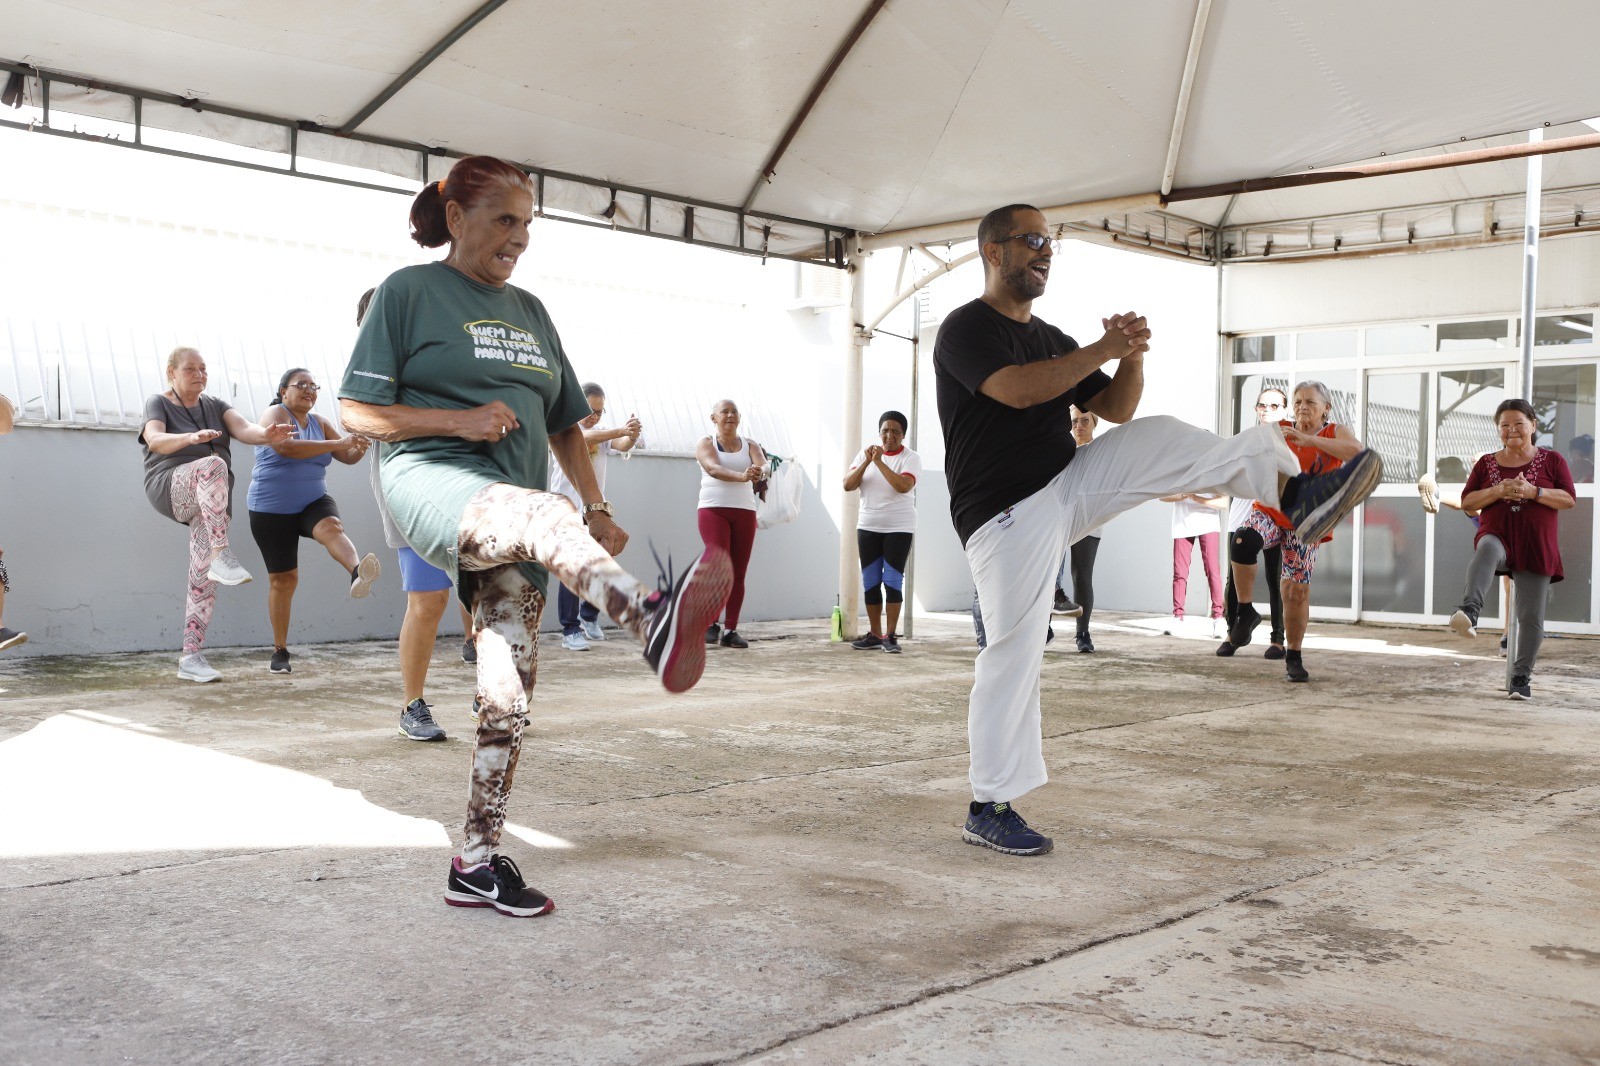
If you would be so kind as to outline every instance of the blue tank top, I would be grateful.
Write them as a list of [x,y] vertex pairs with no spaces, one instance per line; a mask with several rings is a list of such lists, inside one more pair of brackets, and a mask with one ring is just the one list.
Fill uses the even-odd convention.
[[[326,469],[333,459],[329,452],[306,459],[294,459],[281,455],[266,445],[256,446],[254,468],[247,496],[247,507],[252,511],[274,514],[298,514],[326,493]],[[315,414],[308,414],[306,425],[297,425],[291,440],[320,441],[327,439]]]

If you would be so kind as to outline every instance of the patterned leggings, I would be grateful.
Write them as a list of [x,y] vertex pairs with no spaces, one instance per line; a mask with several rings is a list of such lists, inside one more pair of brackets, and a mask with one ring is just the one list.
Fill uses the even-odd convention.
[[228,519],[229,485],[227,464],[219,456],[209,456],[185,465],[174,472],[169,486],[173,517],[190,529],[190,552],[183,646],[184,656],[200,651],[214,607],[216,583],[208,576],[210,565],[217,555],[228,548]]
[[642,642],[650,616],[648,604],[656,594],[622,569],[590,536],[571,502],[561,495],[495,484],[476,492],[463,514],[458,541],[461,590],[470,602],[476,630],[479,717],[462,853],[463,864],[487,862],[499,844],[537,669],[537,640],[544,598],[513,563],[534,560],[548,569],[553,577],[602,610]]

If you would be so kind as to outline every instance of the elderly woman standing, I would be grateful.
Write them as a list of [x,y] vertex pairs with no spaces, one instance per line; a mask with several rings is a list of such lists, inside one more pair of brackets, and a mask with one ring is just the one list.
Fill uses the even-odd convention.
[[1562,454],[1536,446],[1537,413],[1529,402],[1510,398],[1497,407],[1494,420],[1503,447],[1480,458],[1466,481],[1461,501],[1462,510],[1480,512],[1474,557],[1468,568],[1461,606],[1448,621],[1451,629],[1464,636],[1475,636],[1484,598],[1496,572],[1509,573],[1515,590],[1516,635],[1509,695],[1511,699],[1531,700],[1531,676],[1543,638],[1546,601],[1550,585],[1564,578],[1559,548],[1556,513],[1575,506],[1575,484]]
[[[644,657],[669,691],[683,691],[698,681],[704,666],[703,630],[726,594],[730,579],[726,554],[705,551],[668,590],[650,590],[613,561],[628,540],[599,491],[578,422],[591,412],[543,303],[508,282],[529,241],[534,185],[522,170],[497,158],[473,156],[457,160],[446,179],[425,186],[410,208],[412,237],[424,247],[450,246],[445,260],[400,269],[375,292],[340,390],[344,423],[350,430],[383,441],[381,477],[385,498],[405,541],[426,561],[451,575],[476,624],[479,715],[463,846],[449,867],[444,901],[455,906],[489,908],[517,918],[549,913],[554,901],[527,884],[514,861],[497,852],[535,680],[539,622],[550,572],[645,643]],[[582,520],[570,500],[545,490],[552,453],[583,499]]]
[[138,441],[143,446],[146,496],[161,515],[189,527],[190,557],[183,643],[177,676],[196,682],[211,682],[221,677],[201,652],[214,605],[216,584],[238,585],[252,580],[229,547],[232,481],[230,442],[235,439],[250,445],[271,445],[288,439],[294,428],[288,423],[257,425],[248,421],[224,400],[203,394],[208,380],[205,362],[197,350],[179,346],[166,361],[169,389],[148,398],[143,411],[144,423]]
[[879,649],[896,655],[901,652],[896,630],[902,607],[904,578],[916,525],[915,487],[923,471],[922,458],[904,444],[907,425],[906,415],[891,409],[879,417],[880,444],[872,445],[857,454],[843,482],[844,491],[860,491],[861,501],[857,532],[858,554],[863,576],[864,599],[869,620],[869,632],[851,643],[858,651]]
[[[1286,629],[1285,680],[1306,683],[1310,677],[1303,664],[1301,649],[1309,618],[1309,585],[1318,546],[1332,539],[1331,534],[1315,544],[1303,544],[1289,519],[1280,511],[1257,501],[1244,525],[1232,537],[1231,558],[1236,588],[1244,591],[1254,587],[1257,559],[1264,548],[1282,546],[1282,588]],[[1331,421],[1332,399],[1330,391],[1319,381],[1304,381],[1294,389],[1291,401],[1293,421],[1280,421],[1285,442],[1298,459],[1303,472],[1322,473],[1335,469],[1364,450],[1361,442],[1348,427]],[[1250,644],[1252,632],[1261,619],[1253,605],[1241,598],[1236,619],[1230,629],[1229,641],[1236,649]]]
[[268,668],[278,674],[292,671],[287,644],[292,599],[298,583],[298,551],[300,538],[315,539],[350,577],[349,594],[353,599],[367,596],[381,566],[372,552],[361,558],[345,533],[335,500],[326,492],[326,470],[334,458],[350,466],[362,460],[370,441],[358,435],[342,436],[329,421],[312,412],[320,387],[306,368],[292,368],[282,376],[273,402],[259,419],[262,427],[288,419],[294,425],[290,439],[258,448],[247,497],[251,532],[261,552],[269,577],[268,609],[275,647]]
[[695,453],[702,471],[697,516],[699,532],[708,550],[719,549],[731,557],[732,577],[721,628],[714,621],[704,634],[705,643],[738,649],[748,648],[748,643],[736,632],[745,593],[745,578],[757,529],[757,500],[754,483],[767,475],[767,458],[759,443],[739,435],[740,413],[732,400],[724,399],[715,403],[710,416],[716,433],[701,439]]

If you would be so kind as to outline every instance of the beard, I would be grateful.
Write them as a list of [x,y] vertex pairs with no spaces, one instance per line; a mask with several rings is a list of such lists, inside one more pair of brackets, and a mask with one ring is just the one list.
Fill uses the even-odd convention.
[[1030,261],[1014,262],[1008,258],[1001,272],[1002,281],[1022,299],[1032,300],[1042,296],[1045,290],[1045,283],[1030,272]]

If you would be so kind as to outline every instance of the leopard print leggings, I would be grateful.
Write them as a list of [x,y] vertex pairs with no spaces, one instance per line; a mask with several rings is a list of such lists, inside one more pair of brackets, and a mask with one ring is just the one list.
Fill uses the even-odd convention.
[[476,629],[479,717],[461,859],[466,866],[486,861],[498,848],[531,696],[536,680],[539,624],[545,599],[513,563],[534,560],[547,568],[552,576],[601,609],[642,642],[649,617],[647,603],[656,593],[625,572],[590,536],[571,502],[561,495],[495,484],[476,492],[463,514],[458,542],[461,589],[470,603]]

